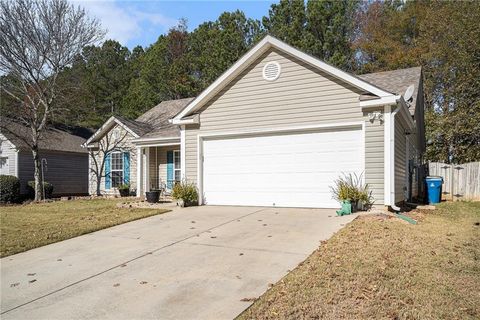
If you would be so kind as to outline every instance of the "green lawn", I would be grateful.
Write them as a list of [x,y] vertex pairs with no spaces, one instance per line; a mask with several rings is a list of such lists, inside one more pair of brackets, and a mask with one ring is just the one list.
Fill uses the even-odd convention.
[[95,199],[91,200],[60,201],[48,203],[33,203],[24,205],[0,207],[0,234],[1,238],[0,251],[0,256],[3,257],[74,237],[127,222],[166,212],[169,210],[149,209],[137,209],[117,208],[116,205],[120,200]]
[[412,212],[411,216],[419,220],[418,225],[412,225],[395,218],[387,218],[383,216],[363,216],[348,225],[326,242],[305,261],[263,295],[246,311],[238,318],[246,319],[480,319],[480,203],[458,202],[441,204],[435,211]]

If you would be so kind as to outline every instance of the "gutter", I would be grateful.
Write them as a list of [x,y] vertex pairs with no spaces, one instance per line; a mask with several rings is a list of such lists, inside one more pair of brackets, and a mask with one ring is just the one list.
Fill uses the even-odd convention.
[[197,114],[192,117],[187,119],[177,119],[175,118],[167,120],[172,124],[179,125],[198,124],[200,123],[200,118],[199,114]]
[[136,143],[146,142],[159,141],[170,141],[179,140],[180,138],[181,137],[173,136],[171,137],[166,137],[154,138],[156,137],[148,138],[140,138],[130,140],[135,144]]

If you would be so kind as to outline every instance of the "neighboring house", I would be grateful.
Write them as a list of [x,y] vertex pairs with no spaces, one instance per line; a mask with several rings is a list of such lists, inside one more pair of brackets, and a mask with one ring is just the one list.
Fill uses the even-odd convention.
[[[331,208],[340,206],[333,198],[329,188],[342,173],[364,174],[364,181],[370,185],[376,206],[392,206],[417,196],[422,185],[419,167],[425,149],[424,130],[424,105],[421,67],[355,76],[327,64],[268,35],[254,47],[196,98],[164,102],[134,121],[112,118],[105,125],[109,128],[120,127],[130,132],[133,146],[138,165],[130,164],[130,182],[135,184],[139,196],[158,185],[159,181],[166,181],[170,188],[172,180],[186,179],[196,183],[200,193],[199,204],[303,207],[318,207]],[[97,134],[99,138],[109,130],[101,130]],[[152,116],[162,111],[162,117]]]
[[[53,194],[56,198],[58,196],[77,195],[88,195],[88,155],[85,149],[81,148],[81,144],[86,140],[82,137],[59,129],[52,128],[45,131],[39,143],[39,155],[44,164],[44,181],[51,183],[54,187]],[[27,183],[34,180],[34,164],[31,150],[25,140],[29,141],[29,128],[9,120],[5,125],[7,129],[1,130],[0,137],[0,174],[11,175],[18,177],[21,184],[21,194],[27,194]]]

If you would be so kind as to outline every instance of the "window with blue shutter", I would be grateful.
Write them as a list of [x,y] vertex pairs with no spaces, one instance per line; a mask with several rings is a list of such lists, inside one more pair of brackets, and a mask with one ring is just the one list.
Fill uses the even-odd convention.
[[171,189],[170,190],[173,188],[174,178],[174,162],[173,151],[167,151],[167,189]]
[[124,152],[123,155],[123,168],[124,184],[129,184],[130,182],[130,153],[128,152]]
[[107,154],[105,160],[105,189],[108,190],[111,188],[111,155],[109,154]]

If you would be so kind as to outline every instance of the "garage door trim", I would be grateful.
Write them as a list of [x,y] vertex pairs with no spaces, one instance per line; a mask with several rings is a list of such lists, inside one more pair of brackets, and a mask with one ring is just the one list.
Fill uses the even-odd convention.
[[230,138],[239,138],[251,136],[275,134],[292,134],[310,132],[318,132],[345,129],[360,129],[362,145],[361,149],[362,169],[363,173],[365,170],[365,123],[360,121],[356,122],[352,122],[332,123],[316,125],[297,126],[285,127],[264,128],[256,129],[229,131],[219,132],[201,133],[197,135],[197,185],[199,193],[199,205],[204,204],[203,180],[203,162],[204,158],[203,153],[203,144],[204,140],[210,140]]

